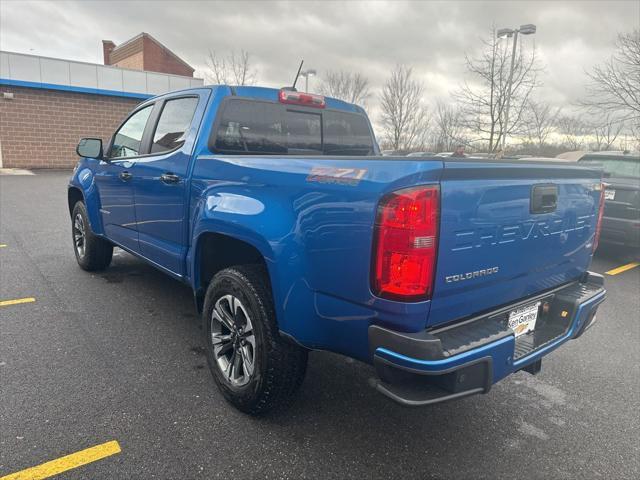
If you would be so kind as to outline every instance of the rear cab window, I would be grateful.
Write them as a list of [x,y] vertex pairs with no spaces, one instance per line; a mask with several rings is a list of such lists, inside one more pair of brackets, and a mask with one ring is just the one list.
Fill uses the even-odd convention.
[[210,139],[210,146],[213,151],[226,154],[255,155],[372,155],[374,151],[374,140],[366,117],[362,114],[326,109],[322,110],[248,99],[234,98],[224,103],[219,118],[212,131]]

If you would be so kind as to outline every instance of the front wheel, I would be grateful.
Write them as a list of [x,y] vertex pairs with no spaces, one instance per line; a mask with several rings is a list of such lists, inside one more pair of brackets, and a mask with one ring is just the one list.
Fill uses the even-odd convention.
[[103,270],[109,266],[112,260],[113,246],[110,242],[95,235],[92,230],[89,222],[86,208],[83,202],[79,201],[75,204],[72,213],[72,237],[74,246],[74,250],[77,262],[82,269],[89,271]]
[[287,405],[304,379],[308,355],[307,350],[291,343],[282,338],[277,327],[268,278],[264,268],[257,266],[238,266],[219,271],[208,286],[203,314],[207,358],[214,380],[227,401],[243,412],[256,415]]

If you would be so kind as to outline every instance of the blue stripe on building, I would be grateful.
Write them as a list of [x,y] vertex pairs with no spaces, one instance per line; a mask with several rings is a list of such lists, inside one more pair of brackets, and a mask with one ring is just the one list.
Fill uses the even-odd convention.
[[146,99],[155,95],[140,93],[128,92],[84,87],[35,82],[8,79],[0,78],[0,85],[4,85],[40,89],[54,90],[90,94],[112,96],[118,97]]

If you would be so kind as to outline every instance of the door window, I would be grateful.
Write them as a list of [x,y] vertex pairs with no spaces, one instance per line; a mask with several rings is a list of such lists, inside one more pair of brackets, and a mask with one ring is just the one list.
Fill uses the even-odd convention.
[[160,153],[177,149],[183,145],[194,115],[198,102],[198,97],[188,97],[169,100],[165,103],[162,112],[158,121],[151,148],[151,153]]
[[141,143],[146,124],[152,110],[152,104],[140,110],[135,113],[126,121],[115,135],[114,140],[109,155],[110,158],[132,157],[140,155],[140,151]]

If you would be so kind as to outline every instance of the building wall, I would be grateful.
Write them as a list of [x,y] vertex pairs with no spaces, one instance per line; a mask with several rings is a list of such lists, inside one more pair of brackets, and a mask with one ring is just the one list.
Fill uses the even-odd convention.
[[114,49],[110,52],[108,65],[116,65],[125,59],[138,53],[142,53],[143,47],[142,36],[131,40],[119,46],[115,46]]
[[194,69],[178,59],[166,48],[146,34],[142,34],[137,37],[126,42],[119,46],[115,46],[112,41],[103,40],[103,49],[105,65],[109,65],[126,68],[171,74],[174,75],[193,77]]
[[124,57],[111,65],[123,68],[139,70],[144,70],[144,56],[143,51]]
[[189,76],[183,76],[114,67],[47,57],[0,51],[0,85],[11,85],[23,87],[47,88],[78,91],[103,95],[111,95],[142,98],[177,90],[202,86],[205,81]]
[[164,48],[148,37],[143,36],[144,70],[149,71],[168,73],[178,75],[192,77],[194,70],[178,60]]
[[[51,90],[28,88],[0,85],[0,143],[3,168],[72,168],[76,163],[78,158],[75,152],[75,148],[80,138],[87,137],[102,138],[105,145],[119,124],[141,99]],[[13,99],[2,98],[4,92],[13,93]]]

